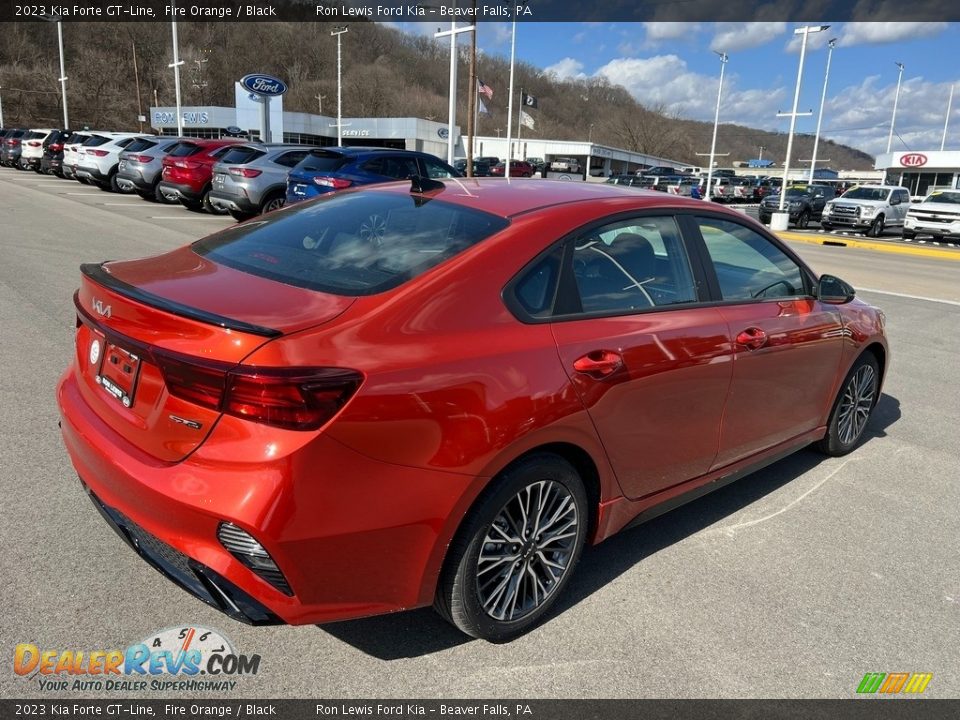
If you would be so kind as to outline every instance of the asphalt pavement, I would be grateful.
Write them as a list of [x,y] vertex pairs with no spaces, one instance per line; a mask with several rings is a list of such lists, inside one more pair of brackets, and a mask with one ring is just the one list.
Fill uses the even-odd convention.
[[[960,697],[960,471],[960,387],[955,376],[960,349],[960,264],[949,259],[903,256],[867,249],[792,243],[817,269],[853,281],[863,297],[886,310],[892,358],[886,384],[863,447],[837,460],[807,450],[667,515],[588,550],[558,610],[545,624],[510,644],[494,645],[461,636],[428,609],[325,626],[254,628],[236,623],[187,595],[144,564],[108,528],[85,497],[60,441],[54,388],[73,351],[74,303],[79,263],[157,254],[233,222],[54,179],[0,168],[0,308],[3,423],[0,432],[0,548],[1,697],[105,697],[105,692],[44,691],[37,680],[15,676],[10,667],[15,644],[30,642],[43,648],[91,651],[125,647],[165,628],[196,625],[219,630],[241,652],[261,655],[259,674],[241,679],[230,698],[334,698],[851,697],[866,672],[933,672],[926,697]],[[148,690],[123,696],[150,698],[171,695]]]

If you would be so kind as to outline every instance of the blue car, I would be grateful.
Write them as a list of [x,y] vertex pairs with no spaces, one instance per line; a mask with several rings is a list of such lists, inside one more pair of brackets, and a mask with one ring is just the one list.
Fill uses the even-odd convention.
[[435,178],[462,177],[461,173],[434,156],[426,153],[385,148],[355,147],[330,147],[311,150],[304,159],[291,170],[287,179],[286,204],[291,204],[338,190],[356,186],[404,180],[413,175]]

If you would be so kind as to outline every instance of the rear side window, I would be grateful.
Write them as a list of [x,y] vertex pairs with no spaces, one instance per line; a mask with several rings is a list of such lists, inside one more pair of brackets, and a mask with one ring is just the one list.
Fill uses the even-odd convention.
[[299,287],[346,296],[371,295],[396,287],[506,227],[508,220],[487,213],[433,199],[427,202],[410,194],[367,192],[337,194],[290,212],[267,215],[257,223],[238,225],[193,244],[194,251],[214,261],[245,272]]
[[154,147],[158,144],[156,141],[145,138],[136,138],[126,146],[126,150],[130,152],[140,152]]
[[173,147],[168,153],[169,156],[176,157],[186,157],[194,154],[200,150],[199,146],[195,144],[187,142],[180,142]]
[[253,161],[266,154],[264,151],[250,147],[229,147],[221,158],[221,162],[228,164],[245,164]]
[[83,146],[88,147],[93,147],[105,144],[105,143],[109,142],[110,138],[102,136],[96,135],[92,135],[82,142]]
[[34,139],[38,139],[46,137],[47,133],[35,131],[30,131],[25,139],[30,140]]
[[294,167],[303,160],[307,153],[307,151],[292,151],[281,155],[273,160],[274,163],[282,166],[291,168]]
[[348,161],[343,156],[335,153],[325,152],[311,152],[294,168],[299,171],[316,172],[329,172],[336,171]]
[[66,144],[72,144],[81,143],[85,140],[87,136],[81,133],[73,133],[66,142]]

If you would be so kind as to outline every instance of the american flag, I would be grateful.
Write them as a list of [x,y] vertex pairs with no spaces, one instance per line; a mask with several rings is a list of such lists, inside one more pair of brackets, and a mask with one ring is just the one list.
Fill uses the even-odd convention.
[[492,100],[493,96],[493,91],[491,87],[487,85],[481,80],[478,79],[478,92],[486,96],[488,100]]

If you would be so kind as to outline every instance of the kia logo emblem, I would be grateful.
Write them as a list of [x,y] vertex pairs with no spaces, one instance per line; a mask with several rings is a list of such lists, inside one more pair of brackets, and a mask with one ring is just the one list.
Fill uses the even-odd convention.
[[901,156],[900,161],[901,166],[908,167],[920,167],[925,165],[928,159],[926,155],[919,153],[908,153]]

